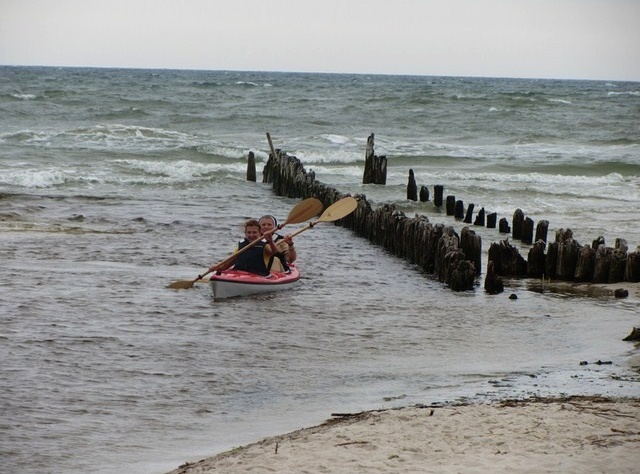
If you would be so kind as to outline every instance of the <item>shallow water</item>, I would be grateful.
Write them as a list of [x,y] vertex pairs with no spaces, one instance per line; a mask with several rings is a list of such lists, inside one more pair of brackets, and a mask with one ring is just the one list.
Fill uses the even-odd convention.
[[[640,241],[634,214],[639,202],[640,159],[632,114],[637,112],[637,85],[477,80],[314,76],[174,72],[69,70],[0,68],[0,230],[2,265],[0,276],[0,358],[0,454],[16,472],[158,473],[256,439],[322,422],[334,413],[470,398],[477,400],[514,396],[574,394],[639,395],[638,377],[628,364],[638,348],[622,340],[639,322],[639,294],[620,301],[607,292],[586,292],[563,285],[540,291],[540,281],[509,281],[503,295],[485,295],[482,275],[474,292],[454,293],[407,263],[332,224],[319,225],[295,239],[303,278],[294,291],[214,302],[204,284],[186,292],[165,289],[171,280],[191,278],[232,251],[243,219],[273,212],[282,221],[298,200],[274,196],[267,184],[245,182],[246,151],[256,150],[260,174],[267,147],[263,130],[270,129],[278,145],[299,156],[320,180],[346,192],[365,194],[373,204],[393,202],[409,216],[418,213],[461,230],[461,224],[428,203],[406,201],[407,168],[414,168],[419,185],[443,184],[446,192],[510,218],[518,206],[535,219],[549,219],[551,236],[558,227],[570,227],[583,244],[605,234],[608,244],[623,236],[633,249]],[[369,132],[376,131],[376,149],[389,155],[388,186],[361,185],[364,143]],[[485,249],[505,236],[492,229],[477,228]],[[627,96],[609,96],[606,91],[623,89]],[[499,111],[501,120],[487,120]]]

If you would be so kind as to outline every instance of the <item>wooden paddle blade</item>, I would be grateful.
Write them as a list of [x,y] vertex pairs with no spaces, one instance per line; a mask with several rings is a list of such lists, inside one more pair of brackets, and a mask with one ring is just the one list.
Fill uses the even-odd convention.
[[352,197],[345,197],[327,208],[320,217],[308,225],[291,234],[291,237],[295,237],[301,233],[314,227],[318,222],[332,222],[347,216],[356,209],[358,204],[356,199]]
[[167,288],[174,289],[188,289],[192,288],[196,280],[179,280],[181,281],[177,281],[170,283],[172,284],[167,285]]
[[280,226],[282,227],[287,224],[304,222],[320,214],[323,208],[322,202],[316,198],[307,198],[296,205],[290,212],[285,222]]
[[327,208],[316,222],[332,222],[340,219],[345,217],[353,212],[357,207],[358,203],[356,199],[350,196],[342,199],[336,202]]

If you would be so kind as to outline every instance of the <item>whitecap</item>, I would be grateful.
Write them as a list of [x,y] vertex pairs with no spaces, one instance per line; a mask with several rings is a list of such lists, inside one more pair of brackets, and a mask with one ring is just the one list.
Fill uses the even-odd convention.
[[609,96],[620,96],[625,95],[636,96],[640,96],[640,91],[626,91],[622,92],[614,91],[610,91],[606,94]]
[[350,138],[346,136],[342,135],[334,134],[324,134],[320,137],[330,142],[336,144],[344,144],[349,142]]
[[32,100],[36,99],[37,96],[32,94],[20,93],[15,93],[11,94],[11,96],[17,99],[22,100]]
[[568,100],[564,99],[548,99],[548,102],[554,103],[558,103],[570,105],[572,104],[572,102]]
[[52,169],[43,170],[30,169],[5,172],[0,172],[0,184],[30,188],[46,188],[58,185],[63,184],[67,181],[67,173],[60,170]]

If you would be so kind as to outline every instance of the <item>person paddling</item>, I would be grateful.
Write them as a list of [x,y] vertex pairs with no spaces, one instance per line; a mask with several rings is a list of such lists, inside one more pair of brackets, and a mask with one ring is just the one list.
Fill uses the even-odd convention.
[[[278,253],[267,255],[265,252],[265,263],[270,270],[283,272],[288,270],[288,264],[292,263],[296,260],[297,255],[292,238],[290,234],[283,236],[274,232],[274,241],[278,249]],[[260,227],[262,234],[273,232],[278,226],[277,219],[271,215],[264,215],[259,219]]]
[[244,226],[245,238],[238,243],[238,251],[258,239],[259,241],[250,248],[238,255],[234,262],[230,262],[229,265],[223,268],[215,268],[215,265],[209,268],[209,272],[216,270],[221,271],[227,269],[232,265],[235,270],[241,270],[265,276],[269,274],[269,269],[265,261],[265,254],[270,257],[279,251],[273,239],[272,233],[268,233],[260,240],[262,233],[258,219],[250,219],[245,222]]

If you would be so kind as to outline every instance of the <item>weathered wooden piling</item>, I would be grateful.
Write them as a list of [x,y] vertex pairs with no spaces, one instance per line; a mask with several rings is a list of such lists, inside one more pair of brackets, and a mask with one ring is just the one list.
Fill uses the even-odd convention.
[[545,274],[545,265],[546,261],[545,248],[545,241],[539,240],[534,243],[528,254],[527,261],[527,276],[534,278],[542,278]]
[[455,215],[455,211],[456,201],[455,196],[449,195],[447,195],[445,203],[446,215],[451,216]]
[[[640,247],[629,254],[625,240],[617,239],[614,248],[606,247],[603,236],[594,240],[591,246],[583,246],[574,240],[571,229],[556,230],[555,241],[548,243],[545,251],[549,223],[545,220],[539,221],[533,238],[534,222],[519,209],[514,214],[513,238],[519,237],[522,243],[533,244],[525,260],[507,240],[492,244],[489,249],[489,260],[484,290],[491,293],[503,290],[501,276],[541,278],[583,282],[612,283],[623,281],[640,282]],[[473,289],[477,276],[481,274],[481,239],[467,227],[463,228],[461,237],[450,227],[443,224],[432,224],[426,216],[409,217],[392,205],[383,205],[374,210],[364,195],[357,195],[358,209],[336,224],[353,230],[356,234],[417,265],[427,273],[432,274],[455,291]],[[336,190],[317,181],[313,172],[306,172],[301,161],[274,148],[263,171],[263,182],[271,183],[277,195],[302,198],[317,197],[326,207],[346,196]],[[450,195],[446,197],[446,213],[470,225],[475,204],[470,204],[465,213],[464,202]],[[417,192],[414,172],[410,170],[407,197],[415,201]],[[434,205],[441,208],[444,187],[437,184],[434,188]],[[486,214],[487,228],[496,228],[497,212]],[[499,220],[499,232],[508,234],[512,231],[506,218]],[[485,211],[483,207],[476,216],[475,225],[484,225]],[[423,186],[420,191],[420,201],[428,200],[428,190]]]
[[478,212],[476,216],[476,218],[474,222],[474,225],[479,226],[485,226],[485,210],[483,206]]
[[428,189],[426,186],[422,185],[420,188],[419,194],[419,198],[420,202],[425,202],[429,201],[430,194]]
[[417,201],[418,197],[417,192],[417,186],[414,174],[414,171],[410,168],[409,173],[407,188],[407,198],[408,200]]
[[468,227],[464,227],[461,232],[460,247],[464,253],[465,257],[472,262],[475,268],[476,275],[480,276],[482,266],[481,262],[482,254],[482,241],[480,235],[479,235]]
[[578,258],[576,264],[574,275],[574,280],[578,282],[588,282],[593,278],[595,263],[596,250],[589,245],[579,248]]
[[635,252],[632,252],[627,255],[627,263],[625,271],[625,281],[634,282],[640,282],[640,247],[638,247]]
[[443,199],[444,187],[441,185],[435,185],[434,188],[434,205],[437,207],[442,207],[443,203]]
[[608,283],[615,283],[624,281],[627,262],[627,255],[628,249],[626,241],[623,239],[617,238],[615,244],[612,254],[612,258],[609,272]]
[[467,208],[464,218],[464,223],[470,224],[472,223],[472,219],[474,207],[475,207],[473,203],[470,203]]
[[255,156],[254,154],[251,150],[248,154],[247,173],[247,181],[257,182],[256,181],[256,169]]
[[509,233],[511,232],[511,228],[506,218],[501,218],[499,222],[499,232],[502,233]]
[[464,215],[465,211],[464,204],[462,200],[456,200],[455,204],[454,213],[454,217],[457,219],[464,219]]
[[487,266],[487,273],[485,277],[484,286],[485,291],[490,294],[498,294],[504,292],[504,284],[501,276],[498,275],[495,270],[495,263],[490,260]]
[[522,226],[522,236],[521,238],[522,242],[531,245],[533,242],[534,222],[530,217],[525,217]]
[[[335,223],[352,230],[358,235],[398,256],[416,264],[427,273],[434,274],[454,291],[470,290],[474,288],[476,273],[476,268],[472,260],[479,259],[481,243],[478,239],[474,245],[469,244],[468,253],[474,253],[470,258],[460,247],[460,240],[452,229],[447,231],[442,224],[432,225],[426,216],[409,217],[392,205],[383,205],[374,210],[364,195],[356,196],[359,205],[352,214]],[[317,181],[313,173],[307,173],[298,159],[276,150],[271,154],[263,172],[263,181],[272,184],[274,192],[279,195],[302,198],[317,197],[326,207],[346,196],[333,188]]]
[[623,341],[640,341],[640,327],[634,327],[629,335],[624,338]]
[[379,184],[386,185],[387,167],[387,160],[386,156],[376,156],[374,152],[374,135],[373,133],[368,137],[365,155],[365,165],[362,184]]
[[572,238],[572,236],[559,240],[557,238],[558,246],[557,257],[556,278],[561,280],[570,281],[574,280],[576,266],[580,250],[580,244]]
[[546,220],[540,220],[536,226],[535,241],[536,242],[540,241],[547,242],[547,238],[549,222]]
[[486,223],[487,228],[496,228],[497,219],[497,215],[496,211],[491,213],[487,214],[487,225]]
[[513,216],[512,221],[512,236],[514,240],[522,240],[522,231],[524,219],[524,212],[520,209],[516,209]]
[[496,243],[492,243],[488,252],[488,260],[494,263],[494,269],[497,275],[516,277],[522,277],[527,275],[527,263],[515,247],[510,244],[507,239]]

